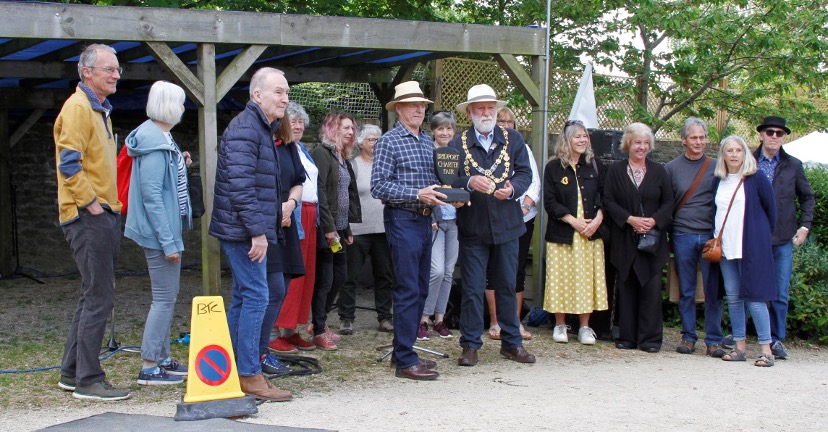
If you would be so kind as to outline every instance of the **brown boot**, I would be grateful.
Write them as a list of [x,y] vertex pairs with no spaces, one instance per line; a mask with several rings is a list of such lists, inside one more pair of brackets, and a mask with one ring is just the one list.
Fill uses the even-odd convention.
[[262,374],[258,374],[253,376],[239,376],[241,389],[245,394],[254,396],[258,399],[269,401],[276,401],[276,402],[292,400],[292,395],[288,392],[275,387]]

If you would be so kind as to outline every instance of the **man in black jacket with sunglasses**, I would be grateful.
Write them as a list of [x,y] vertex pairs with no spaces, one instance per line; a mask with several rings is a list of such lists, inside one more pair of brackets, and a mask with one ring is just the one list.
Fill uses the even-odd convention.
[[[771,302],[769,309],[771,325],[772,351],[777,359],[786,359],[788,355],[782,342],[786,336],[786,322],[792,266],[792,247],[801,245],[806,239],[812,223],[815,201],[813,192],[804,172],[803,166],[800,160],[787,154],[782,147],[786,137],[791,131],[786,125],[786,119],[776,116],[767,116],[756,129],[760,135],[761,146],[754,153],[760,170],[766,174],[773,185],[778,213],[776,227],[772,235],[773,254],[776,267],[777,286],[779,298]],[[801,214],[797,222],[795,200],[799,202]]]

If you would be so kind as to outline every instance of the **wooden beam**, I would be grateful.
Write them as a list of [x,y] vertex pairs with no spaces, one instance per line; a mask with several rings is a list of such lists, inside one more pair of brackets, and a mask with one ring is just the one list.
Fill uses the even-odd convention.
[[482,53],[496,52],[517,55],[540,55],[544,47],[545,32],[541,29],[514,27],[365,18],[275,14],[269,13],[134,7],[97,6],[54,3],[42,3],[0,2],[0,38],[64,39],[98,41],[105,40],[210,43],[228,43],[317,47],[392,49],[415,51]]
[[10,278],[13,274],[16,268],[14,257],[14,225],[12,209],[11,178],[11,171],[8,112],[5,108],[0,111],[0,278]]
[[221,100],[229,91],[250,68],[253,64],[265,50],[268,47],[264,45],[254,45],[249,47],[244,48],[221,73],[217,80],[216,95],[216,100]]
[[515,57],[511,55],[501,54],[495,54],[494,57],[496,61],[504,70],[518,89],[526,98],[529,104],[535,106],[539,105],[542,98],[540,88],[536,81],[526,72],[523,65],[519,63]]
[[74,89],[22,89],[4,88],[0,90],[0,109],[53,109],[60,108],[69,96],[74,93]]
[[221,295],[221,278],[220,245],[218,240],[208,234],[213,207],[215,176],[217,161],[218,133],[216,105],[218,100],[216,96],[216,89],[215,48],[213,44],[203,43],[198,46],[198,80],[203,83],[204,95],[204,102],[198,110],[199,128],[199,166],[202,182],[204,203],[206,212],[201,218],[202,262],[203,291],[204,295]]
[[[183,63],[166,43],[147,41],[146,44],[159,62],[165,69],[177,78],[177,81],[181,83],[188,95],[198,105],[202,107],[205,103],[204,95],[205,91],[204,84],[189,70],[188,66]],[[212,70],[215,71],[215,66],[213,62]]]
[[9,140],[10,148],[14,148],[19,141],[25,134],[42,116],[46,111],[43,109],[34,109],[30,114],[18,127],[11,136]]

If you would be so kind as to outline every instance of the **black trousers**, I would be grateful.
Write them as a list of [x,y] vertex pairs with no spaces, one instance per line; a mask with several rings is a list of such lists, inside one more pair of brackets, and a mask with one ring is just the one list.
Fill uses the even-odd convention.
[[311,304],[311,320],[315,336],[324,333],[324,328],[327,321],[327,314],[332,308],[337,295],[347,276],[347,247],[343,239],[342,243],[343,249],[338,253],[333,253],[329,248],[317,249],[316,278]]
[[632,268],[627,279],[619,281],[618,298],[620,315],[619,319],[620,335],[618,342],[631,344],[641,349],[655,348],[660,349],[662,344],[663,334],[663,323],[661,297],[662,286],[660,272],[653,275],[646,283],[642,284]]

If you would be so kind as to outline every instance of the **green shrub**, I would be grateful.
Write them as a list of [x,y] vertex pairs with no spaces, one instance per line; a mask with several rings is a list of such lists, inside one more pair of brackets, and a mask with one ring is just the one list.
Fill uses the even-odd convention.
[[815,241],[810,240],[801,246],[794,249],[793,260],[793,270],[791,280],[789,313],[787,322],[789,334],[823,343],[828,343],[828,249]]
[[824,168],[809,168],[804,171],[815,194],[815,200],[814,219],[810,233],[823,247],[828,247],[828,170]]

